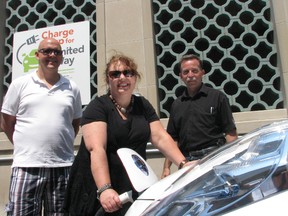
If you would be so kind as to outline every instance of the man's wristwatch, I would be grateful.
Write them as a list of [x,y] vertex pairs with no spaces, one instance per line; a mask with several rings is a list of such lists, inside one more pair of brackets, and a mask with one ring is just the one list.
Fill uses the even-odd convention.
[[111,189],[112,187],[113,186],[109,183],[107,184],[106,184],[98,190],[97,191],[97,198],[99,201],[101,193],[108,189]]
[[178,171],[179,170],[182,168],[183,168],[184,165],[188,162],[190,162],[186,159],[182,160],[184,161],[181,161],[178,167]]

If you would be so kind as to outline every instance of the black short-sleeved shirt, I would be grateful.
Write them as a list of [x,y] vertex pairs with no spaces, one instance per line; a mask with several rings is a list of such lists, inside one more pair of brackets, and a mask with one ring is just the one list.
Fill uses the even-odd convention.
[[187,90],[173,102],[170,113],[170,117],[168,122],[167,131],[173,138],[173,139],[178,141],[179,147],[185,156],[189,151],[199,150],[211,146],[220,138],[225,139],[224,133],[229,132],[236,128],[229,103],[228,99],[225,94],[218,90],[213,89],[202,84],[202,85],[198,93],[194,97],[190,97],[187,92]]
[[111,182],[114,189],[120,194],[128,191],[132,189],[132,186],[125,170],[120,160],[117,155],[117,150],[124,147],[133,149],[145,159],[146,159],[146,150],[147,142],[149,142],[151,133],[149,123],[160,119],[159,118],[151,104],[144,97],[140,97],[133,95],[134,99],[133,107],[126,120],[122,119],[115,106],[107,94],[103,96],[97,97],[92,101],[91,101],[83,113],[81,124],[82,126],[91,122],[100,121],[107,123],[107,154],[110,172]]

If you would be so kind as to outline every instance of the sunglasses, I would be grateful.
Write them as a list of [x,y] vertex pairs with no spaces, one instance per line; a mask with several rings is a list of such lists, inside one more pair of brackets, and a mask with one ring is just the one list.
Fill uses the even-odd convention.
[[62,55],[63,51],[62,50],[52,49],[48,49],[50,48],[46,49],[41,49],[37,51],[39,52],[46,56],[53,54],[52,53],[56,56],[58,56]]
[[113,79],[120,78],[121,74],[122,74],[126,77],[132,77],[136,74],[132,71],[128,70],[123,70],[125,71],[109,71],[108,73],[109,77]]

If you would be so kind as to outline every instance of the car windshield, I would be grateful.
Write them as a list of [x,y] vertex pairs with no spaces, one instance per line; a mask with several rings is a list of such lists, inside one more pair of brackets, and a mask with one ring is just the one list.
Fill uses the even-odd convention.
[[[283,121],[263,127],[242,137],[231,144],[224,146],[201,160],[199,167],[208,170],[203,175],[193,180],[188,182],[185,186],[166,197],[161,198],[149,206],[143,215],[149,215],[158,216],[163,215],[167,216],[182,215],[213,215],[222,214],[241,207],[277,192],[288,188],[287,161],[287,149],[288,121]],[[193,171],[189,170],[172,184],[176,184],[180,181],[184,181]]]

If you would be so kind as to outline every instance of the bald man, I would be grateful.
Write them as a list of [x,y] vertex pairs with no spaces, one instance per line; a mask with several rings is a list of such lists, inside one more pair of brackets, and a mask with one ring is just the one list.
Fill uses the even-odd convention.
[[1,128],[6,134],[8,138],[14,146],[11,181],[10,183],[9,202],[6,207],[7,215],[41,215],[43,205],[46,215],[64,215],[62,207],[64,198],[64,194],[69,176],[70,168],[74,159],[73,148],[74,139],[78,132],[79,128],[80,119],[82,115],[82,105],[79,89],[73,81],[67,79],[58,73],[58,69],[63,60],[62,49],[57,39],[49,38],[41,41],[35,56],[39,63],[38,69],[32,73],[15,79],[10,85],[4,99],[1,111],[2,117]]

